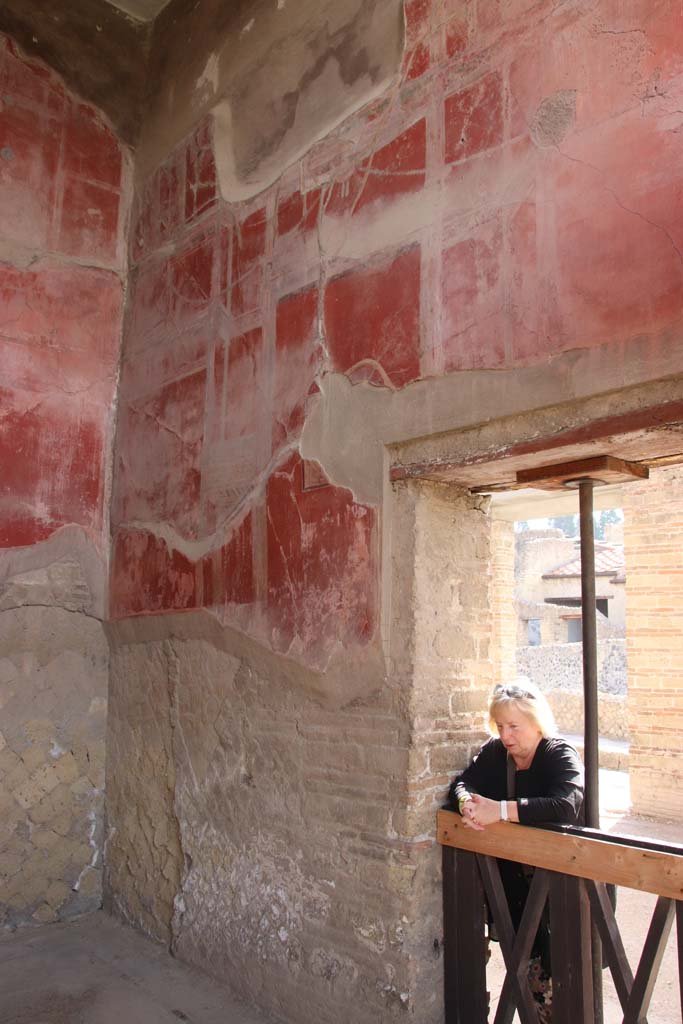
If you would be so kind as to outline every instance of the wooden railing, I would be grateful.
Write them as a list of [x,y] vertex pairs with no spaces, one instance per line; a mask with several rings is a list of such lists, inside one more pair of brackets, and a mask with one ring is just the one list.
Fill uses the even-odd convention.
[[[602,945],[601,960],[609,966],[623,1013],[623,1024],[646,1024],[649,1003],[675,916],[677,924],[680,1011],[683,1007],[683,846],[638,840],[585,829],[563,827],[542,829],[502,823],[480,831],[465,829],[459,815],[449,811],[438,812],[437,833],[443,856],[444,951],[446,1024],[488,1024],[486,972],[487,952],[487,904],[499,937],[506,973],[493,1024],[511,1024],[516,1008],[522,1024],[538,1024],[537,1010],[526,978],[530,953],[546,901],[549,905],[553,994],[553,1024],[593,1024],[595,1020],[591,931],[597,929]],[[635,976],[627,959],[607,886],[611,884],[654,893],[658,898]],[[502,885],[496,857],[535,867],[523,917],[515,933]]]

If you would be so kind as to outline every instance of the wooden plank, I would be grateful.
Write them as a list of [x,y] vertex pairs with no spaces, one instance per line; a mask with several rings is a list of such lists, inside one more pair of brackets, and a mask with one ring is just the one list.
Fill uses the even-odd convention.
[[559,463],[519,470],[516,475],[517,486],[530,486],[545,490],[563,490],[569,482],[584,478],[589,478],[601,483],[612,483],[629,482],[635,478],[646,479],[650,476],[647,466],[632,462],[627,462],[610,454],[590,457],[576,461]]
[[442,850],[442,880],[444,980],[445,1024],[458,1024],[458,1009],[457,1005],[458,985],[457,929],[458,916],[457,897],[455,882],[456,861],[459,853],[455,849],[444,846]]
[[511,980],[514,1002],[505,992],[501,993],[501,1000],[495,1018],[495,1022],[509,1024],[514,1014],[514,1003],[516,1003],[522,1024],[537,1024],[537,1016],[534,1002],[525,977],[520,978],[514,958],[515,933],[497,862],[490,858],[478,858],[479,868],[484,884],[489,904],[498,933],[499,940],[507,971],[506,978]]
[[[517,1006],[522,1022],[528,1020],[536,1024],[537,1016],[535,1004],[528,983],[528,968],[530,953],[548,894],[548,874],[539,869],[534,875],[518,931],[515,936],[510,915],[500,881],[500,876],[496,860],[488,858],[477,858],[485,881],[490,905],[500,907],[501,893],[504,906],[503,912],[492,910],[499,932],[501,947],[506,967],[506,972],[495,1017],[494,1024],[511,1024]],[[498,889],[494,902],[489,890],[494,888]],[[496,875],[499,883],[492,881]],[[502,931],[498,923],[501,918]]]
[[644,1024],[647,1012],[673,922],[676,904],[672,900],[660,897],[657,902],[634,981],[630,997],[624,1015],[623,1024]]
[[486,964],[487,954],[485,930],[486,912],[483,890],[474,855],[444,846],[443,851],[444,976],[445,1024],[486,1024],[488,1013],[488,1001],[486,987]]
[[442,844],[481,854],[520,862],[554,871],[649,892],[674,899],[683,899],[683,854],[644,849],[584,836],[569,835],[507,823],[500,823],[489,826],[483,831],[467,830],[457,812],[439,811],[437,815],[437,839]]
[[625,1010],[633,985],[633,974],[623,944],[612,904],[604,884],[586,880],[585,886],[589,896],[593,913],[593,919],[598,927],[621,1007]]
[[550,873],[549,881],[551,953],[553,988],[553,1024],[574,1024],[591,1021],[593,1017],[593,988],[590,915],[588,899],[582,880],[566,875]]

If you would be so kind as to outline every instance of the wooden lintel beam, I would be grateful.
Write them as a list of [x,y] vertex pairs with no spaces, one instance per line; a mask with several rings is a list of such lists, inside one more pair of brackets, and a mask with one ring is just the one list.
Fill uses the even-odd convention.
[[488,856],[498,857],[570,875],[623,886],[678,900],[683,899],[683,854],[669,853],[635,847],[591,837],[564,834],[507,823],[493,825],[480,832],[466,829],[459,815],[449,811],[438,811],[437,816],[437,838],[440,844]]
[[547,490],[563,490],[570,482],[589,478],[597,483],[621,483],[639,479],[648,479],[649,475],[648,467],[639,463],[629,462],[611,455],[601,455],[573,461],[533,467],[521,470],[516,473],[516,486],[531,487]]

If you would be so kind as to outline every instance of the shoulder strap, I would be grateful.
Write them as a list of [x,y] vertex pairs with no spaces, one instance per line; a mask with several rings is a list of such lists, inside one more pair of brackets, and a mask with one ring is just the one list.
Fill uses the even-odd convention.
[[510,801],[515,799],[515,791],[516,771],[514,761],[508,752],[506,761],[507,781],[507,797]]

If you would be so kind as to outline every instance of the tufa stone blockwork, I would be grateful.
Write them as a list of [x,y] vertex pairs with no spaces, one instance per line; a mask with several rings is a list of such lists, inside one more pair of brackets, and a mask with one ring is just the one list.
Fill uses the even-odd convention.
[[0,926],[13,928],[20,924],[64,920],[99,908],[102,897],[102,845],[107,695],[108,649],[101,625],[92,618],[58,609],[24,607],[0,612],[0,708],[3,712],[0,750]]

